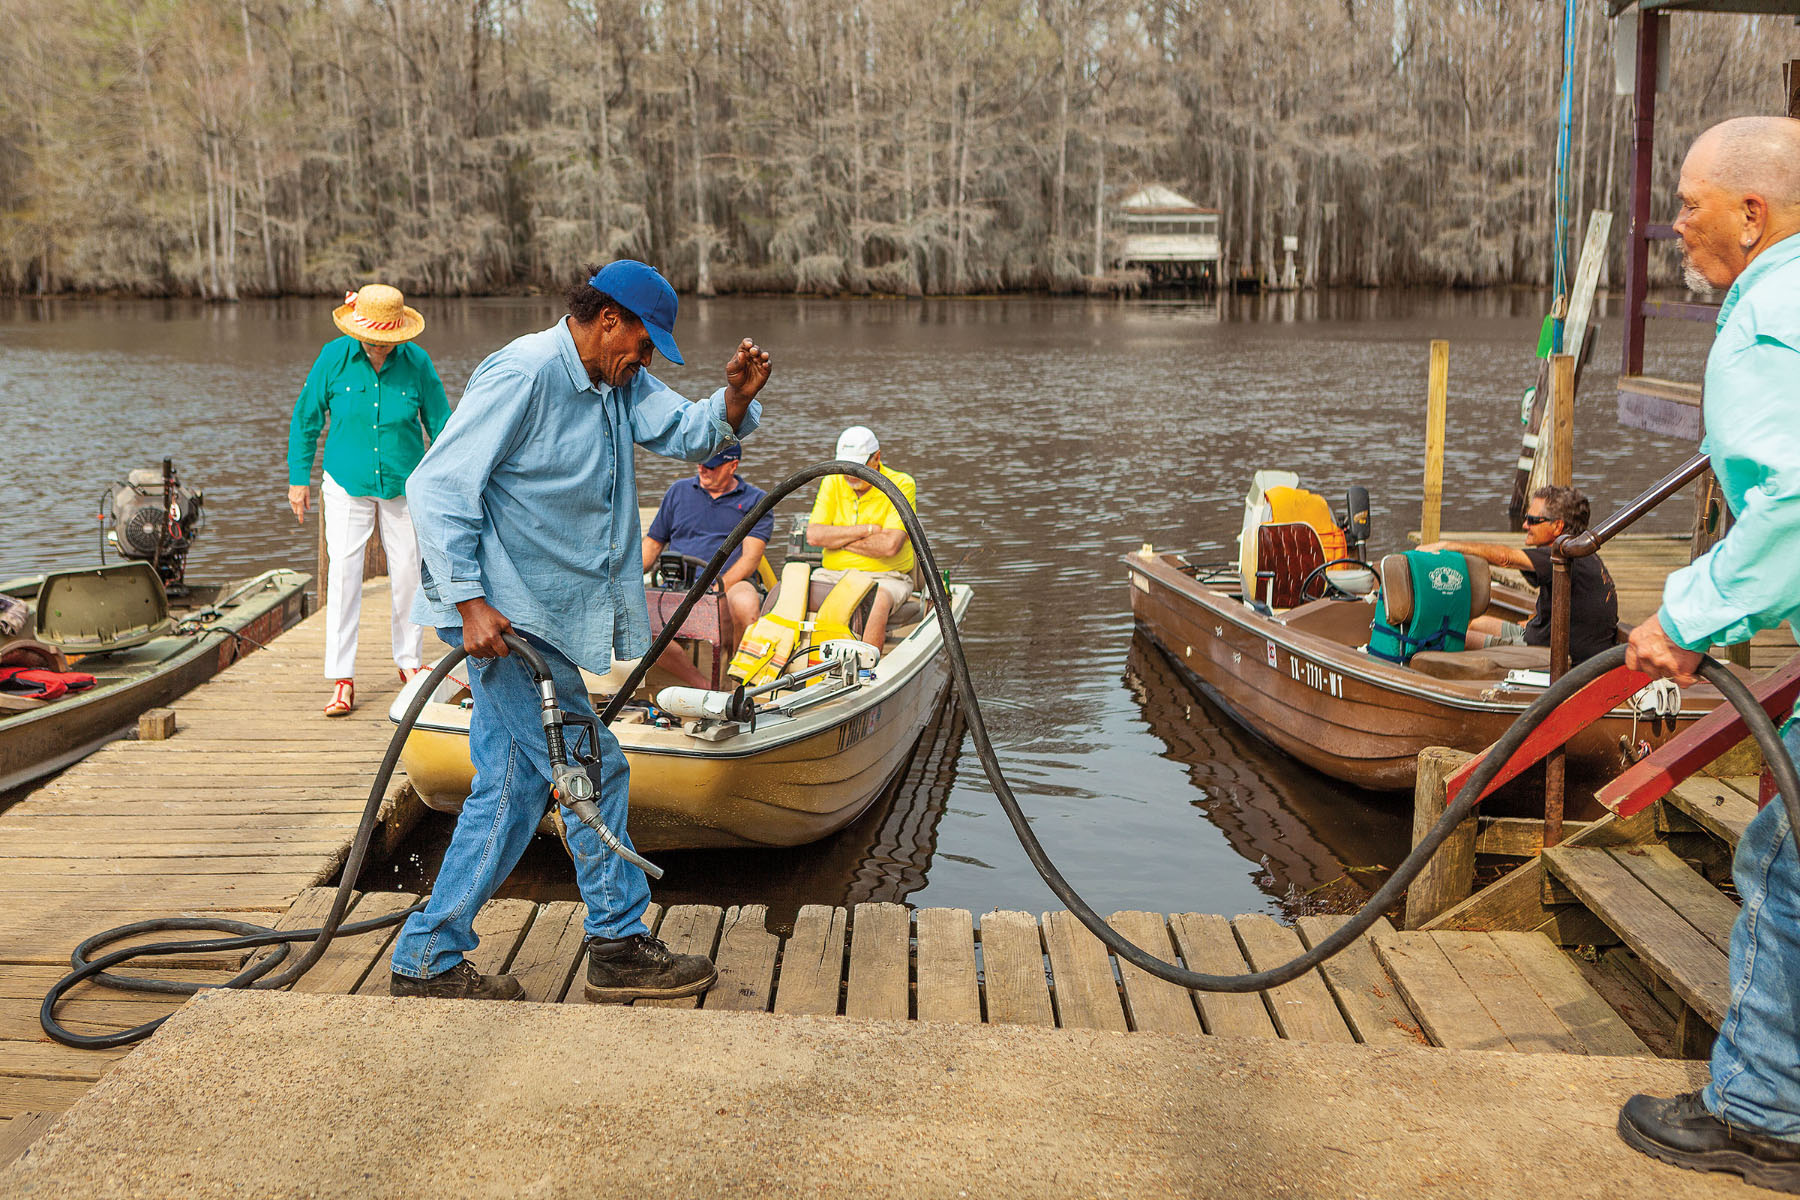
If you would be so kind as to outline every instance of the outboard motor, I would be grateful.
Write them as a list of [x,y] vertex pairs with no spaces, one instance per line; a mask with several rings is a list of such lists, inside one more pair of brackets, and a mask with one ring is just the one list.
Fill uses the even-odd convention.
[[105,531],[100,554],[104,563],[106,542],[111,542],[123,558],[151,562],[166,587],[178,587],[184,578],[186,558],[204,524],[203,491],[183,485],[170,459],[164,459],[160,468],[130,470],[124,482],[115,482],[103,498],[100,517]]
[[1360,485],[1353,485],[1347,489],[1347,504],[1345,528],[1349,552],[1352,558],[1366,561],[1366,548],[1370,532],[1370,498],[1368,490]]

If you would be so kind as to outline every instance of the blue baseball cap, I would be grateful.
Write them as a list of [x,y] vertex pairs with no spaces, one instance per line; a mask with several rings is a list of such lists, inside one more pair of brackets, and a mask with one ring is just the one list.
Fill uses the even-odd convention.
[[742,448],[740,442],[733,442],[704,461],[701,465],[709,469],[716,469],[728,461],[740,461],[742,456]]
[[675,290],[655,268],[637,260],[618,260],[607,265],[589,279],[590,286],[611,297],[642,321],[655,347],[663,356],[676,365],[683,365],[684,361],[677,347],[672,331],[677,317],[678,299]]

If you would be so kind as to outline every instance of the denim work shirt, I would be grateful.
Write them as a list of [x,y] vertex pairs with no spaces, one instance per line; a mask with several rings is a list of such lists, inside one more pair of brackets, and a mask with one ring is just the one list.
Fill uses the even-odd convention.
[[411,619],[440,628],[462,625],[456,603],[481,596],[515,626],[540,637],[583,668],[604,674],[614,658],[640,658],[651,640],[642,576],[640,528],[633,459],[634,442],[671,457],[700,462],[759,425],[761,405],[754,400],[735,434],[725,420],[724,388],[702,402],[692,404],[641,368],[622,389],[591,382],[564,320],[545,331],[520,337],[479,364],[451,418],[407,483],[406,492],[422,558],[421,592]]
[[402,495],[406,480],[425,454],[425,437],[437,438],[450,414],[443,385],[427,353],[411,341],[392,347],[379,374],[374,370],[360,341],[345,335],[326,344],[308,374],[291,419],[288,461],[291,486],[309,486],[319,435],[330,417],[325,443],[324,471],[351,496],[391,499]]
[[1717,337],[1709,353],[1704,379],[1703,409],[1707,433],[1702,443],[1735,520],[1725,537],[1706,554],[1667,578],[1658,620],[1668,637],[1687,650],[1748,641],[1754,633],[1800,617],[1800,448],[1800,235],[1792,235],[1763,251],[1730,287],[1720,309]]

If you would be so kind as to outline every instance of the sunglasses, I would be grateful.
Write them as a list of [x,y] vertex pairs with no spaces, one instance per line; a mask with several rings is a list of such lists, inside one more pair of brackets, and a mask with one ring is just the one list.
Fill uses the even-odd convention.
[[1521,519],[1522,525],[1527,528],[1550,522],[1555,519],[1547,516],[1524,515]]

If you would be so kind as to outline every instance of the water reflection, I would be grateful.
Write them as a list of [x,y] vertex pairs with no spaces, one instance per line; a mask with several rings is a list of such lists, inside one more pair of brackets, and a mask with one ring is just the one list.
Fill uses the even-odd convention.
[[1407,798],[1353,789],[1311,770],[1268,747],[1185,682],[1174,664],[1142,633],[1133,639],[1123,681],[1142,709],[1150,730],[1166,747],[1165,756],[1184,765],[1195,792],[1189,802],[1222,832],[1230,847],[1260,869],[1258,882],[1289,918],[1309,913],[1355,911],[1388,877],[1396,848],[1403,850],[1410,833],[1410,807]]

